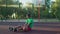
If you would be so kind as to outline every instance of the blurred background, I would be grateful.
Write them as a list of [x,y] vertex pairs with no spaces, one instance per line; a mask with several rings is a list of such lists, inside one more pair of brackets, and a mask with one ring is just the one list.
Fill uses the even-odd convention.
[[33,19],[39,19],[37,18],[44,19],[60,19],[60,0],[0,0],[0,20],[14,19],[26,19],[26,14],[29,13],[30,13]]

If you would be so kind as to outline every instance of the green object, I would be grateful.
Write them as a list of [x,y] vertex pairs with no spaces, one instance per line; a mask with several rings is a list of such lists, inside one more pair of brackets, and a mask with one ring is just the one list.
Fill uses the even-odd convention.
[[47,8],[50,8],[50,1],[52,0],[46,0],[46,3],[45,1]]
[[32,28],[33,26],[33,19],[32,18],[28,18],[26,21],[26,24],[29,24],[29,27]]

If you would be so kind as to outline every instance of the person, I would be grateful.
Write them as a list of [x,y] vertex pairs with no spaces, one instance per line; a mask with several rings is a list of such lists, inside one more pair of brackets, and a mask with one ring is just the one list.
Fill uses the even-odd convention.
[[26,22],[23,28],[24,31],[30,31],[32,29],[34,21],[33,23],[33,19],[32,19],[30,14],[28,14],[26,15],[27,19]]
[[31,19],[31,15],[29,14],[26,15],[27,18],[25,24],[23,26],[19,26],[14,29],[14,31],[31,31],[31,30],[33,26],[33,22],[34,24],[32,17]]

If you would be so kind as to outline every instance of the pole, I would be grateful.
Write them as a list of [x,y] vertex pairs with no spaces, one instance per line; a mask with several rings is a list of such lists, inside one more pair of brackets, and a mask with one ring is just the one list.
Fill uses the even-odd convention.
[[6,12],[7,10],[7,0],[6,1]]
[[19,10],[20,8],[20,2],[19,4]]
[[7,12],[6,14],[7,10],[7,0],[6,1],[6,8],[5,17],[7,20],[7,14],[6,16]]
[[38,12],[38,20],[40,24],[40,5],[39,3]]

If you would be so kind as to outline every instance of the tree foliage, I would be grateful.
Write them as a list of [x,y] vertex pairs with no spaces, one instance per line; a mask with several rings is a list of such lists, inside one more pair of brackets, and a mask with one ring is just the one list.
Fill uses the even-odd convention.
[[53,3],[52,6],[52,14],[55,15],[56,18],[60,19],[60,3],[59,5],[60,1],[60,0],[55,0],[57,1]]

